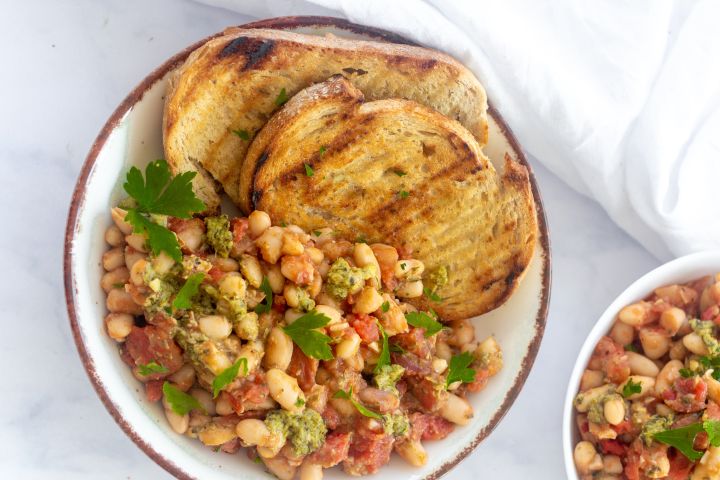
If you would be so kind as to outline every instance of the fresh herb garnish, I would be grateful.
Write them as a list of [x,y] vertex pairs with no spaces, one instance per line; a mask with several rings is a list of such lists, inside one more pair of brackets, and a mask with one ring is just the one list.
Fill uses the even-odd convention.
[[628,398],[631,396],[642,392],[642,386],[640,382],[633,382],[632,378],[628,378],[628,379],[622,390],[622,394],[624,398]]
[[381,336],[381,350],[378,359],[377,363],[374,369],[374,373],[378,373],[382,367],[391,363],[390,358],[390,349],[388,340],[388,336],[385,330],[380,322],[376,322]]
[[267,313],[271,310],[273,303],[273,293],[271,288],[267,277],[263,277],[263,279],[260,286],[260,290],[265,294],[265,298],[255,307],[255,312],[258,314]]
[[629,345],[625,345],[624,350],[627,351],[636,352],[636,354],[638,350],[637,347],[633,344],[627,344]]
[[319,150],[319,155],[322,157],[327,150],[325,146],[321,146]]
[[423,290],[425,296],[435,303],[439,303],[443,301],[443,298],[441,297],[436,293],[427,287],[424,287]]
[[389,310],[390,306],[389,301],[384,301],[381,306],[381,310],[383,313],[387,313]]
[[285,88],[282,88],[275,100],[275,104],[278,106],[281,106],[286,103],[289,99]]
[[238,375],[242,366],[243,372],[243,376],[247,375],[248,371],[248,365],[246,357],[241,357],[230,367],[224,370],[214,378],[212,385],[213,391],[213,398],[217,397],[221,390],[231,383]]
[[173,232],[151,220],[150,215],[167,215],[179,218],[190,218],[193,213],[199,212],[205,209],[205,204],[195,196],[192,187],[192,180],[197,172],[185,172],[172,177],[167,163],[163,160],[158,160],[148,164],[145,171],[145,179],[139,169],[135,167],[131,167],[126,176],[126,181],[123,186],[125,190],[136,202],[137,206],[128,209],[125,219],[133,228],[133,232],[143,234],[148,237],[147,243],[154,255],[158,255],[162,250],[178,262],[182,260],[182,254],[177,238]]
[[283,227],[287,227],[287,223],[283,220],[284,221],[280,221],[280,226]]
[[694,376],[695,374],[693,371],[687,368],[683,368],[679,370],[679,374],[684,378],[690,378]]
[[704,422],[691,424],[684,427],[662,431],[654,434],[653,439],[665,444],[676,448],[691,461],[696,461],[703,457],[703,453],[694,449],[694,442],[696,437],[700,432],[705,431],[708,436],[709,443],[716,447],[720,446],[720,421],[709,420]]
[[450,361],[448,368],[448,374],[446,380],[446,389],[452,384],[458,381],[465,383],[470,383],[475,380],[476,372],[474,369],[467,367],[472,363],[474,359],[473,355],[469,352],[463,352],[463,353],[453,356]]
[[397,176],[402,177],[406,175],[406,172],[404,172],[401,170],[399,170],[397,169],[393,171]]
[[305,172],[307,177],[311,177],[314,175],[314,171],[311,165],[307,164],[304,164]]
[[377,420],[382,420],[382,415],[371,410],[361,404],[352,397],[353,391],[351,387],[350,390],[347,392],[343,390],[338,390],[333,396],[333,398],[337,398],[349,400],[351,402],[358,412],[367,417],[373,418]]
[[362,235],[357,236],[355,243],[363,243],[367,244],[368,243],[366,238],[365,236],[361,234]]
[[204,272],[199,272],[189,276],[184,284],[178,292],[171,305],[176,309],[189,309],[192,305],[192,298],[198,293],[199,287],[205,276]]
[[162,390],[166,400],[174,412],[180,415],[184,415],[195,409],[205,412],[204,408],[197,399],[185,393],[173,385],[166,381],[163,385]]
[[401,354],[406,353],[405,349],[396,344],[390,344],[389,347],[390,351],[395,353],[399,353]]
[[232,130],[232,132],[238,136],[240,138],[245,141],[249,141],[250,137],[249,132],[245,130]]
[[167,373],[168,369],[162,365],[161,365],[154,360],[151,361],[144,365],[138,365],[138,373],[142,376],[148,376],[154,374],[158,374]]
[[412,312],[404,314],[407,322],[407,323],[415,327],[422,328],[425,330],[425,337],[431,336],[442,330],[443,325],[426,313],[422,312]]
[[409,197],[409,192],[403,190],[398,192],[398,196],[402,199],[405,199]]
[[295,403],[295,406],[299,408],[305,405],[306,401],[303,399],[299,397],[298,397]]
[[318,230],[315,230],[312,232],[314,236],[318,237],[322,235],[322,232]]
[[330,322],[330,318],[325,315],[314,310],[312,310],[297,319],[289,325],[282,329],[308,357],[324,360],[330,360],[334,358],[329,345],[331,338],[315,329],[326,326]]
[[713,371],[711,375],[715,380],[720,380],[720,357],[700,356],[698,360],[706,371],[712,369]]

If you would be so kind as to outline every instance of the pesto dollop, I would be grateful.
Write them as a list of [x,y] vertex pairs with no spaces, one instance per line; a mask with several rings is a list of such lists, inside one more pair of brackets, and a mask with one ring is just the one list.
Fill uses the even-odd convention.
[[658,433],[666,430],[670,428],[674,420],[672,416],[666,417],[658,415],[654,415],[643,425],[640,437],[649,448],[653,440],[653,436]]
[[213,217],[209,217],[205,218],[206,232],[207,241],[213,249],[217,255],[223,258],[227,258],[232,248],[233,242],[233,236],[230,230],[230,225],[228,217],[224,215]]
[[303,311],[308,312],[314,309],[316,304],[314,300],[310,296],[308,292],[304,289],[298,288],[298,308]]
[[382,390],[397,394],[398,391],[395,385],[402,376],[405,370],[402,366],[395,364],[383,365],[374,376],[374,380],[377,387]]
[[392,413],[383,415],[383,425],[386,434],[398,437],[404,436],[409,433],[410,425],[408,417],[402,413]]
[[341,257],[336,260],[328,271],[326,282],[326,287],[329,293],[338,298],[344,299],[350,294],[356,293],[362,289],[365,280],[376,276],[375,266],[371,265],[361,268],[351,267],[347,261]]
[[690,319],[689,321],[690,325],[695,333],[700,336],[707,348],[709,353],[713,357],[720,356],[720,343],[715,336],[715,326],[713,321],[705,321],[697,319]]
[[265,423],[271,432],[281,434],[291,443],[294,453],[299,456],[306,455],[318,449],[324,442],[327,430],[323,420],[319,413],[311,409],[306,409],[300,413],[291,413],[285,410],[275,410],[271,412],[266,416]]

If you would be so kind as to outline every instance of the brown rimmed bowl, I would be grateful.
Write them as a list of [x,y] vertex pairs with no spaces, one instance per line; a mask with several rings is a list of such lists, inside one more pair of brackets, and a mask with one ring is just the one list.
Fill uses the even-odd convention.
[[[148,456],[178,478],[265,480],[272,477],[242,453],[231,455],[216,453],[196,440],[174,434],[167,424],[161,406],[147,402],[143,389],[120,359],[117,346],[104,332],[105,295],[100,286],[102,271],[100,260],[106,246],[103,239],[104,231],[110,224],[109,208],[122,197],[122,183],[126,170],[133,165],[142,166],[151,160],[163,157],[161,129],[162,108],[168,74],[183,62],[192,51],[209,39],[203,39],[174,56],[146,77],[119,106],[104,125],[91,149],[80,173],[71,202],[66,230],[64,258],[64,281],[70,324],[81,359],[96,391],[107,409],[121,428]],[[544,330],[550,291],[550,256],[548,232],[540,194],[532,172],[530,176],[539,222],[538,243],[533,259],[518,289],[502,307],[473,320],[479,338],[493,333],[504,350],[504,367],[482,392],[470,397],[476,415],[468,426],[458,428],[443,441],[427,442],[428,462],[423,468],[412,468],[395,456],[374,478],[437,479],[461,461],[489,435],[513,403],[524,383],[536,357]],[[321,35],[328,33],[346,37],[402,43],[413,43],[393,33],[327,17],[283,17],[246,24],[244,28],[271,28]],[[484,151],[500,169],[505,153],[531,168],[513,135],[496,110],[490,108],[490,140]],[[326,479],[346,477],[339,468],[326,471]]]

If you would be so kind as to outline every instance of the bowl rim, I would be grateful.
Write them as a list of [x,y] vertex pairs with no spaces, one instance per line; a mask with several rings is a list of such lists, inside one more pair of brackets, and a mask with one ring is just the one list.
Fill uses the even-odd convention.
[[[130,439],[151,459],[175,477],[184,480],[193,478],[181,465],[159,453],[127,422],[109,396],[91,357],[84,344],[75,303],[75,274],[73,270],[73,248],[80,212],[83,207],[86,186],[98,156],[111,133],[135,104],[141,100],[145,92],[170,71],[181,65],[193,51],[208,41],[222,35],[223,30],[195,42],[169,58],[149,74],[130,92],[109,117],[94,141],[80,171],[70,202],[65,231],[63,255],[63,271],[64,289],[69,320],[74,341],[84,368],[96,393],[110,415]],[[535,320],[535,333],[521,362],[521,369],[499,407],[488,422],[467,447],[426,476],[423,480],[436,480],[460,463],[491,433],[509,410],[522,389],[537,356],[545,329],[550,299],[551,281],[551,252],[548,226],[542,199],[531,165],[513,133],[499,113],[489,100],[488,114],[493,118],[515,152],[520,163],[527,168],[535,204],[538,226],[538,242],[543,250],[542,280],[540,304]],[[413,45],[420,45],[390,31],[353,23],[342,18],[319,16],[286,16],[261,20],[239,25],[235,28],[264,28],[284,30],[305,27],[331,27],[389,42]]]
[[588,334],[579,352],[568,383],[563,408],[562,446],[566,473],[568,479],[573,480],[579,479],[574,463],[573,454],[574,449],[573,436],[575,429],[573,401],[578,391],[581,376],[597,343],[602,336],[608,333],[611,325],[620,309],[631,302],[644,298],[650,292],[656,288],[680,280],[686,270],[691,270],[709,263],[714,263],[720,267],[720,250],[713,249],[694,253],[683,256],[662,264],[646,273],[634,281],[628,286],[614,299],[600,316]]

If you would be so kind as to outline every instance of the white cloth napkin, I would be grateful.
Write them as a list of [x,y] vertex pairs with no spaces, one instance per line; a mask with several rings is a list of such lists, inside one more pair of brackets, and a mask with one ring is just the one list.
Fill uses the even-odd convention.
[[577,190],[597,200],[613,220],[662,260],[703,249],[720,248],[720,29],[720,1],[629,0],[596,2],[517,0],[199,0],[258,17],[311,14],[340,16],[359,23],[395,31],[420,43],[450,53],[474,71],[487,89],[489,96],[513,130],[526,151]]

